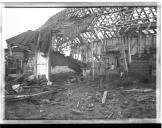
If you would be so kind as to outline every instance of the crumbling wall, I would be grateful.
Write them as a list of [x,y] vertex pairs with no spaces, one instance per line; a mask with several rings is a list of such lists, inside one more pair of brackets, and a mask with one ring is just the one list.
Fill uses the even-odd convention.
[[37,75],[46,75],[47,80],[48,78],[48,72],[49,74],[48,69],[48,57],[44,57],[43,55],[45,54],[41,52],[38,52],[37,57]]

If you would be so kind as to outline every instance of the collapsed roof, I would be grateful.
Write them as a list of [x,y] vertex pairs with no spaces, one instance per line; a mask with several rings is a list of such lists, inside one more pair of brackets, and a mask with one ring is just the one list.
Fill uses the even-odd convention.
[[[70,46],[72,47],[84,45],[86,44],[83,42],[93,42],[103,40],[108,40],[112,38],[116,38],[120,37],[125,34],[133,36],[137,36],[140,30],[144,34],[157,34],[157,6],[151,6],[147,7],[141,6],[135,7],[131,6],[125,7],[121,6],[117,7],[112,6],[110,7],[78,8],[67,8],[53,16],[43,25],[37,30],[40,34],[33,32],[34,38],[29,38],[29,44],[36,44],[32,41],[39,43],[36,43],[39,47],[42,52],[46,53],[51,46],[50,44],[53,36],[55,37],[54,41],[56,42],[58,47],[62,48]],[[6,42],[12,44],[13,42],[17,42],[16,44],[22,44],[18,42],[22,42],[26,40],[26,38],[20,41],[16,41],[10,39]],[[25,33],[23,36],[26,36]],[[35,39],[37,37],[37,41]],[[22,36],[20,35],[17,37]]]

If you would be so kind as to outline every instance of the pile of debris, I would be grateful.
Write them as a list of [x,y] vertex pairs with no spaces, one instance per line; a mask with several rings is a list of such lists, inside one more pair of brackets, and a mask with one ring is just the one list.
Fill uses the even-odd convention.
[[[39,119],[118,119],[141,118],[156,118],[156,89],[146,88],[139,87],[142,85],[135,86],[142,83],[138,82],[134,82],[129,86],[117,86],[105,88],[105,91],[101,92],[97,90],[98,86],[95,81],[91,81],[75,82],[73,81],[76,76],[70,76],[69,74],[69,78],[65,79],[64,83],[60,84],[52,83],[49,86],[47,80],[43,75],[37,79],[35,77],[31,76],[26,80],[21,81],[19,88],[23,88],[12,95],[7,93],[6,100],[9,101],[19,100],[22,104],[29,105],[27,106],[32,106],[34,110],[30,110],[36,113],[34,116],[30,115],[30,119],[36,118]],[[23,114],[25,110],[20,104],[17,111],[11,110],[9,107],[7,113],[11,111],[17,113],[17,112],[25,118],[29,118],[28,114],[24,115]],[[28,102],[21,102],[20,100],[24,99]],[[23,108],[23,113],[19,112]],[[16,85],[14,89],[11,90],[16,90]],[[19,119],[15,114],[14,116]],[[17,101],[15,104],[19,104]],[[8,117],[10,118],[10,114]]]
[[61,90],[65,90],[61,87],[62,86],[57,86],[57,82],[60,85],[61,85],[61,83],[68,85],[69,84],[75,83],[79,81],[80,81],[80,77],[76,74],[74,73],[68,74],[70,73],[61,73],[63,74],[58,74],[52,77],[55,82],[55,83],[52,82],[47,80],[45,75],[38,76],[38,78],[37,78],[33,75],[27,76],[25,75],[15,79],[14,80],[9,82],[9,81],[6,82],[5,95],[5,100],[8,101],[18,100],[29,99],[35,99],[40,97],[44,95],[49,95],[53,93],[55,93]]
[[22,76],[18,78],[17,77],[14,81],[8,82],[6,83],[5,94],[5,99],[6,101],[19,100],[25,99],[33,97],[39,96],[53,92],[49,89],[50,87],[53,83],[48,81],[47,80],[45,76],[45,75],[40,76],[37,78],[33,75],[32,75],[28,77],[24,76]]

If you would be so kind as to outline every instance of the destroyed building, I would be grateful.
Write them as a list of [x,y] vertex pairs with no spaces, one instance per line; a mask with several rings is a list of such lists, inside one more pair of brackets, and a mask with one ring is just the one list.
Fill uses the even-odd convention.
[[[156,71],[157,40],[157,35],[158,31],[157,24],[157,6],[140,6],[136,7],[132,6],[122,6],[116,7],[112,6],[110,7],[99,7],[67,8],[48,19],[48,21],[35,31],[27,31],[21,34],[6,40],[8,46],[9,52],[14,54],[14,48],[18,47],[24,55],[22,63],[26,68],[22,68],[21,76],[6,80],[6,86],[10,86],[9,90],[6,89],[6,102],[5,119],[64,119],[102,119],[109,120],[107,119],[152,118],[156,118],[156,91],[157,87],[156,78]],[[24,105],[33,107],[33,110],[29,109],[31,115],[25,113],[27,108],[24,108],[24,112],[19,111]],[[19,107],[15,110],[11,110],[11,106],[7,105],[11,102],[19,103]],[[10,115],[9,111],[13,111],[14,114]],[[39,106],[39,111],[35,109]],[[17,110],[19,115],[16,115]],[[25,103],[20,102],[23,100]],[[30,71],[30,74],[26,73]]]

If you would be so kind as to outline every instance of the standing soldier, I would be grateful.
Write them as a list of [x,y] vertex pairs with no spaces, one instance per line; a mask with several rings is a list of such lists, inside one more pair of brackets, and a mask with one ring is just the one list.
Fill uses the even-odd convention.
[[103,84],[106,79],[106,68],[107,70],[105,58],[101,58],[99,66],[99,91],[103,91],[104,87],[104,85]]
[[124,62],[123,58],[120,58],[119,65],[119,69],[120,79],[121,77],[123,81],[124,80],[125,74],[124,66]]

